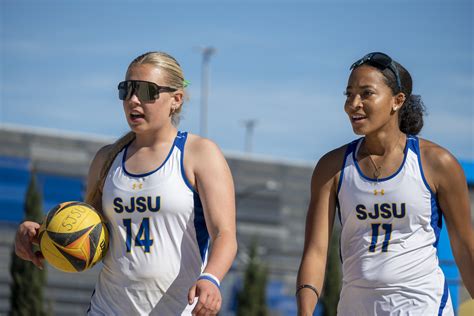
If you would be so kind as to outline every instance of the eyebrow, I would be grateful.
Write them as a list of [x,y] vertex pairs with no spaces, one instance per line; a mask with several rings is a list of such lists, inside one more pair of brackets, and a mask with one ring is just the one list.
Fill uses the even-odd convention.
[[[370,88],[374,88],[375,90],[376,86],[372,85],[365,85],[357,88],[363,89]],[[346,89],[350,89],[353,88],[353,87],[349,85],[349,86],[346,87]]]

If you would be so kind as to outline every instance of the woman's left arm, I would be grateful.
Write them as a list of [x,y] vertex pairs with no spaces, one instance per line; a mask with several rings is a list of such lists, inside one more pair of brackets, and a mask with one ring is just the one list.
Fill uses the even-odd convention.
[[442,148],[431,143],[425,155],[429,168],[432,183],[438,198],[439,204],[446,220],[451,245],[456,263],[460,271],[463,282],[469,293],[474,299],[474,232],[472,227],[469,196],[467,182],[463,171],[460,165],[457,161],[449,152]]
[[[194,140],[190,150],[190,158],[192,154],[192,168],[195,178],[195,185],[203,206],[206,223],[212,242],[212,247],[204,273],[210,273],[220,281],[222,280],[230,268],[237,252],[235,199],[234,186],[230,169],[222,153],[214,143],[206,139],[200,138]],[[190,290],[189,298],[191,303],[195,296],[200,298],[194,310],[197,315],[204,314],[206,309],[212,313],[218,311],[221,305],[221,299],[219,291],[209,280],[204,279],[198,281]]]

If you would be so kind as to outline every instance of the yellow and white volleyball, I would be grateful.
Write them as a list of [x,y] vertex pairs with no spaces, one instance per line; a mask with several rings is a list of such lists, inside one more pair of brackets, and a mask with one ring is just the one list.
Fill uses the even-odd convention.
[[91,206],[82,202],[71,201],[62,203],[52,208],[45,217],[39,232],[39,243],[40,249],[47,262],[59,270],[66,272],[78,272],[86,270],[92,267],[103,258],[108,248],[109,237],[107,228],[100,214]]

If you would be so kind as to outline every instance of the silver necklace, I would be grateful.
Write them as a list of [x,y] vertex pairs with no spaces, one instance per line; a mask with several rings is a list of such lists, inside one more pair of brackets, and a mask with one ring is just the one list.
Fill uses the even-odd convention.
[[[381,176],[381,171],[383,167],[383,163],[385,162],[385,158],[383,159],[381,164],[379,165],[377,165],[375,161],[372,157],[372,155],[368,149],[367,146],[363,146],[365,151],[368,155],[369,159],[371,162],[374,168],[373,175],[376,180],[377,184],[379,182],[380,174]],[[393,147],[388,153],[392,152],[396,147],[398,144],[401,137],[402,133],[400,133],[398,138]]]

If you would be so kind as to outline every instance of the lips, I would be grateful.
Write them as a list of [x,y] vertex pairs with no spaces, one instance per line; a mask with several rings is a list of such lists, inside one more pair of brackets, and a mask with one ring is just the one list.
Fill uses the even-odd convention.
[[139,112],[134,111],[130,113],[129,116],[132,122],[134,122],[144,118],[145,117],[144,114],[143,114]]
[[350,117],[352,122],[359,122],[365,120],[367,117],[365,115],[355,114],[356,115],[351,115]]

